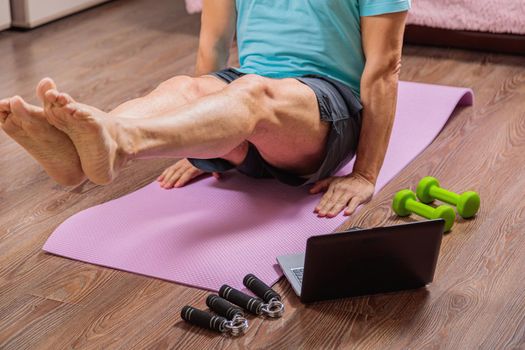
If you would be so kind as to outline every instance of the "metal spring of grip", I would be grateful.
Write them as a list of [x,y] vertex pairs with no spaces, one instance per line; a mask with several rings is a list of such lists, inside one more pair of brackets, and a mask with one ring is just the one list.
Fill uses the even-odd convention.
[[225,327],[229,332],[232,336],[238,336],[246,333],[247,330],[249,326],[248,324],[248,320],[243,317],[244,316],[239,315],[235,315],[233,319],[228,321],[225,323]]
[[229,321],[224,326],[230,331],[231,335],[238,336],[236,335],[244,334],[248,328],[248,322],[244,315],[243,311],[219,296],[214,294],[212,294],[207,297],[206,301],[206,305],[213,311],[223,317]]
[[267,303],[262,305],[262,310],[265,314],[267,316],[273,318],[278,318],[282,316],[284,312],[284,305],[280,300],[273,298]]
[[235,315],[231,320],[221,316],[218,316],[209,312],[195,308],[188,305],[181,310],[181,318],[186,321],[194,325],[204,328],[222,333],[228,333],[229,335],[236,336],[244,334],[248,327],[248,321],[240,314]]
[[284,312],[284,305],[281,300],[281,296],[275,291],[258,278],[253,274],[248,274],[243,278],[243,283],[246,287],[260,298],[266,302],[266,303],[262,305],[262,310],[266,316],[274,318],[278,318],[282,316]]

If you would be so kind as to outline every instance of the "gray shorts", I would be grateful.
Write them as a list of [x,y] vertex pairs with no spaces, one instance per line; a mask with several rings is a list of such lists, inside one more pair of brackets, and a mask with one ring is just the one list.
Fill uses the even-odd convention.
[[[350,87],[332,79],[318,75],[306,75],[294,78],[312,88],[317,98],[321,120],[329,122],[331,126],[326,147],[326,152],[323,162],[315,173],[308,176],[302,176],[273,166],[263,159],[255,146],[250,143],[246,158],[240,165],[236,166],[221,158],[207,159],[197,159],[193,158],[187,159],[196,167],[207,172],[224,172],[235,168],[240,172],[251,177],[260,178],[274,178],[288,185],[297,186],[309,184],[333,175],[350,161],[355,154],[358,143],[361,125],[361,113],[362,105]],[[229,83],[239,78],[245,74],[232,68],[228,68],[211,74]]]

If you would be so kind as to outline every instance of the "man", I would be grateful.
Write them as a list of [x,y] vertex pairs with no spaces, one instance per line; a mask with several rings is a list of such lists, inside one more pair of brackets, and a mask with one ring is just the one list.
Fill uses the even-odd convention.
[[[183,158],[158,178],[164,188],[184,186],[193,178],[205,172],[219,173],[235,168],[251,177],[272,177],[291,185],[313,184],[310,193],[325,192],[315,211],[321,217],[334,217],[342,211],[349,216],[359,204],[370,200],[387,148],[395,111],[403,32],[409,0],[209,0],[204,2],[196,78],[180,76],[164,82],[147,96],[124,103],[109,113],[74,101],[67,93],[59,92],[51,78],[41,80],[36,92],[44,107],[30,105],[17,96],[0,101],[0,120],[3,130],[28,151],[54,180],[64,185],[75,185],[87,178],[97,184],[109,184],[128,160],[155,157]],[[239,49],[240,69],[224,69],[236,29]],[[356,162],[352,173],[341,177],[332,176],[356,154]]]

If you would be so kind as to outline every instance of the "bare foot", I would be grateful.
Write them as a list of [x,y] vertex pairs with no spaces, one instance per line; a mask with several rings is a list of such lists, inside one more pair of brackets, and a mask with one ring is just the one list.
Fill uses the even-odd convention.
[[17,96],[9,99],[0,100],[0,126],[6,133],[29,152],[42,166],[48,175],[60,184],[67,186],[80,184],[85,178],[80,165],[80,160],[73,144],[68,136],[48,123],[46,119],[42,108],[28,104],[20,97]]
[[117,132],[118,121],[114,118],[108,118],[107,113],[90,106],[75,102],[68,94],[58,92],[56,89],[50,89],[44,93],[44,108],[47,119],[54,126],[68,135],[73,142],[79,155],[83,171],[90,180],[97,184],[107,184],[113,181],[118,171],[127,159],[116,141],[121,139]]
[[[194,166],[186,159],[182,159],[177,162],[173,165],[165,169],[161,175],[157,179],[161,187],[166,189],[170,189],[174,187],[181,187],[185,185],[193,179],[205,173],[205,172],[199,169]],[[213,176],[218,179],[221,174],[213,172]]]

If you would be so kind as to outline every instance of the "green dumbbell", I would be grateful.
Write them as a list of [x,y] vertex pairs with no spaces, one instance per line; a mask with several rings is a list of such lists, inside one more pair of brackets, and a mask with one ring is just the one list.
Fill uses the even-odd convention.
[[417,201],[415,193],[408,189],[397,192],[392,203],[392,207],[395,213],[400,216],[407,216],[413,213],[429,219],[436,219],[441,218],[445,220],[445,232],[450,231],[453,225],[456,216],[454,210],[450,207],[446,205],[442,205],[435,208]]
[[475,191],[469,191],[459,194],[449,191],[440,187],[438,180],[433,177],[428,176],[423,178],[418,184],[416,192],[418,199],[422,202],[427,204],[432,202],[436,199],[455,206],[457,207],[458,214],[463,218],[471,218],[476,214],[480,206],[480,197]]

